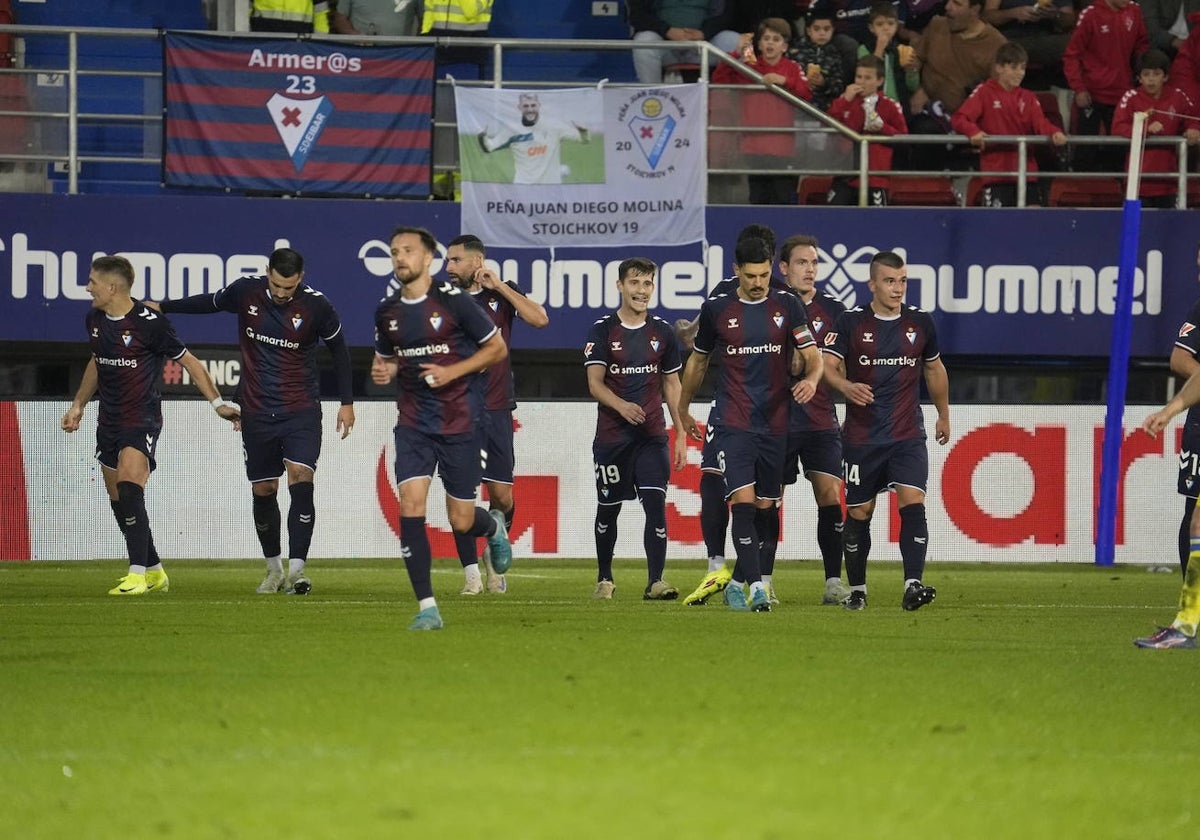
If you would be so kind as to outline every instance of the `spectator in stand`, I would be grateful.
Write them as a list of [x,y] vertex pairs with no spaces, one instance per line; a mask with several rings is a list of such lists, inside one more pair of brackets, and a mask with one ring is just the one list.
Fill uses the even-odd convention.
[[338,34],[380,36],[411,36],[417,34],[418,0],[337,0],[330,14],[331,31]]
[[901,38],[915,48],[928,24],[935,17],[944,14],[945,10],[946,0],[903,0],[902,4],[905,8],[904,21],[901,28]]
[[1191,29],[1187,38],[1180,47],[1172,63],[1169,74],[1170,84],[1184,92],[1195,104],[1200,105],[1200,12],[1188,16],[1187,20]]
[[1026,51],[1029,62],[1038,69],[1038,84],[1044,87],[1054,84],[1063,87],[1062,70],[1062,58],[1076,21],[1076,13],[1072,0],[985,0],[983,18],[998,29],[1009,41],[1019,43]]
[[[1200,138],[1200,124],[1194,120],[1200,115],[1193,100],[1179,89],[1166,87],[1170,61],[1164,52],[1153,48],[1142,55],[1138,77],[1141,85],[1124,95],[1114,113],[1112,131],[1114,136],[1132,137],[1133,114],[1147,111],[1146,132],[1149,137],[1185,136],[1189,145],[1196,145]],[[1177,174],[1179,166],[1177,147],[1173,145],[1148,144],[1144,147],[1139,196],[1144,207],[1170,209],[1176,206],[1178,195],[1177,178],[1146,178],[1153,173]]]
[[831,42],[834,34],[834,21],[832,11],[811,12],[807,19],[804,34],[789,52],[789,57],[803,68],[813,95],[812,104],[824,111],[828,111],[830,105],[843,91],[845,87],[841,55]]
[[[859,45],[875,42],[869,28],[870,13],[877,0],[814,0],[810,7],[810,12],[829,12],[835,21],[835,33],[832,42],[842,55],[844,79],[853,79],[856,71]],[[890,0],[897,10],[898,18],[903,26],[907,15],[907,5],[901,0]]]
[[[1005,41],[1004,36],[981,18],[984,0],[948,0],[945,15],[933,18],[916,48],[921,83],[909,99],[909,131],[913,134],[947,134],[950,130],[950,118],[974,87],[989,77],[996,52]],[[910,155],[910,167],[919,170],[944,169],[946,164],[945,150],[938,145],[913,146]]]
[[319,33],[326,33],[330,32],[329,11],[330,3],[326,0],[250,0],[250,30],[256,32],[280,32],[304,34]]
[[[884,82],[884,61],[877,56],[866,55],[858,59],[854,81],[831,106],[829,114],[859,133],[891,136],[908,133],[903,112],[898,103],[880,92]],[[831,189],[828,203],[832,205],[858,205],[859,178],[836,178]],[[882,143],[870,143],[868,147],[868,164],[871,171],[892,169],[893,146]],[[868,175],[868,206],[878,207],[887,206],[889,180],[886,175]]]
[[1139,0],[1139,4],[1146,27],[1150,46],[1163,52],[1173,58],[1183,46],[1188,37],[1190,29],[1195,27],[1194,15],[1200,11],[1200,0]]
[[[1147,33],[1138,4],[1127,0],[1097,0],[1083,10],[1064,54],[1063,69],[1078,110],[1078,117],[1072,121],[1072,132],[1077,135],[1096,135],[1111,132],[1112,119],[1117,104],[1132,85],[1132,62],[1149,48]],[[1075,170],[1119,172],[1124,152],[1118,147],[1093,145],[1076,148]]]
[[900,104],[902,110],[906,109],[912,91],[920,86],[920,76],[916,69],[916,52],[913,47],[900,43],[897,37],[899,24],[895,6],[886,1],[877,3],[872,7],[869,28],[871,35],[867,42],[859,46],[858,54],[860,58],[865,55],[873,55],[881,59],[885,66],[883,93]]
[[[708,41],[723,52],[732,53],[738,48],[739,34],[730,27],[730,16],[721,0],[710,0],[706,8],[703,2],[684,0],[627,0],[627,14],[635,42],[659,42],[663,41],[690,42]],[[641,49],[633,51],[633,61],[638,81],[644,84],[662,84],[664,67],[674,64],[699,61],[698,53],[691,51],[660,49]]]
[[800,37],[806,10],[809,5],[808,0],[735,0],[726,4],[730,7],[729,18],[730,28],[742,35],[752,34],[760,22],[768,18],[783,18],[792,25],[792,34],[789,38],[789,43],[794,44]]
[[[804,72],[797,63],[785,57],[791,25],[783,18],[768,18],[760,23],[753,38],[753,52],[746,52],[746,65],[761,73],[768,90],[760,93],[748,93],[740,98],[742,125],[746,127],[793,127],[796,111],[792,105],[769,88],[778,87],[805,101],[811,101],[813,96]],[[791,131],[777,133],[747,132],[741,140],[740,150],[750,167],[781,168],[795,159],[796,135]],[[752,204],[795,204],[797,179],[794,175],[760,174],[749,176],[749,199]],[[712,82],[718,84],[757,84],[733,65],[723,62],[713,71]],[[744,49],[752,46],[747,43],[740,46]],[[734,56],[742,55],[740,49]]]
[[[972,146],[981,151],[980,168],[984,173],[1017,171],[1018,155],[1016,148],[1006,144],[994,145],[987,142],[988,135],[1026,135],[1043,134],[1051,138],[1055,145],[1062,146],[1068,141],[1066,135],[1045,116],[1036,95],[1020,86],[1026,71],[1027,53],[1021,45],[1010,42],[1001,46],[996,53],[992,78],[979,85],[952,117],[952,126],[955,131],[970,138]],[[1012,176],[992,177],[985,175],[983,181],[982,204],[989,207],[1017,207],[1017,182]],[[1027,196],[1027,203],[1032,206],[1046,204],[1044,183],[1032,180]],[[1027,158],[1028,172],[1036,172],[1038,168],[1035,155],[1031,154]]]

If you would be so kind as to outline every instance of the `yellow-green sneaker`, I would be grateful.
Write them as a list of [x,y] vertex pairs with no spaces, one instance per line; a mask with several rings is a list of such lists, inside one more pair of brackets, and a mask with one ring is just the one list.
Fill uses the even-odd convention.
[[120,579],[117,586],[110,590],[107,594],[114,595],[142,595],[148,592],[147,582],[145,574],[140,574],[130,573]]
[[723,591],[728,585],[732,577],[732,570],[727,565],[719,569],[708,573],[697,589],[687,596],[682,602],[686,605],[703,605],[714,595]]
[[169,590],[169,579],[164,570],[147,570],[145,577],[146,586],[148,592],[165,592]]

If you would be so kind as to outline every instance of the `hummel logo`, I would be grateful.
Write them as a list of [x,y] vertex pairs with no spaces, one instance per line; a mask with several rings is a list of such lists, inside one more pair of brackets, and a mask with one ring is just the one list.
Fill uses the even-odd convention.
[[606,533],[610,525],[603,523],[598,523],[596,526],[596,532],[602,535]]
[[873,333],[869,332],[863,333],[863,339],[864,343],[873,343]]
[[616,351],[621,351],[621,341],[615,341],[610,343],[611,350]]
[[736,541],[742,545],[750,545],[753,539],[749,538],[740,538]]
[[922,544],[922,545],[927,543],[927,538],[921,537],[914,537],[914,542],[918,544]]
[[258,316],[258,305],[249,305],[247,311],[249,316]]
[[729,318],[727,324],[730,329],[734,329],[738,328],[738,318]]

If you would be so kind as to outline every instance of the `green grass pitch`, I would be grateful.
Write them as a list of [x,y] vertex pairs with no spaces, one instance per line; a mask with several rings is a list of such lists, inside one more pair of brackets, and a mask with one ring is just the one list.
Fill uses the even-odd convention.
[[[770,614],[733,614],[718,604],[643,603],[644,565],[619,562],[615,601],[593,602],[591,562],[517,561],[506,596],[460,597],[457,563],[437,562],[434,580],[447,627],[439,633],[406,632],[416,606],[398,561],[311,563],[311,597],[255,596],[259,563],[175,562],[170,593],[121,600],[103,594],[118,576],[121,563],[12,564],[0,566],[0,828],[10,838],[660,838],[1135,838],[1187,836],[1198,819],[1190,783],[1200,732],[1188,722],[1200,675],[1200,651],[1141,651],[1130,642],[1172,616],[1180,578],[1131,568],[933,565],[926,579],[940,588],[937,602],[914,614],[899,609],[899,568],[873,562],[870,608],[862,614],[818,606],[822,574],[816,562],[780,564],[775,585],[784,603]],[[686,593],[703,572],[698,563],[670,563],[667,577]]]

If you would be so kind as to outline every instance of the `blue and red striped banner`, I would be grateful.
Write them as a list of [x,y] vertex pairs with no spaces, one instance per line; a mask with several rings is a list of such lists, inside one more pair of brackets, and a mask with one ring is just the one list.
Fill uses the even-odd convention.
[[166,185],[285,193],[426,198],[430,190],[434,72],[432,47],[369,47],[290,40],[247,39],[167,33],[165,48],[166,153],[163,160]]

